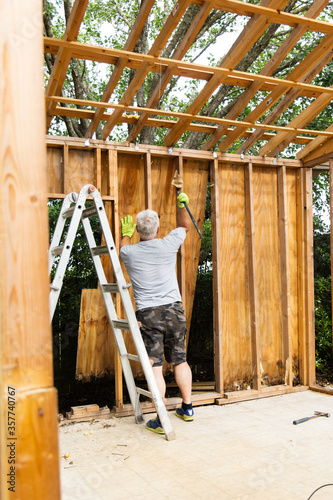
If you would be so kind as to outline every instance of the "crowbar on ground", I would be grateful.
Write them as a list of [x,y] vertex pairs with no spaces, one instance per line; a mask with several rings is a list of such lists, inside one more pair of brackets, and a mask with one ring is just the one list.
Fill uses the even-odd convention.
[[323,412],[315,411],[313,416],[309,417],[307,417],[297,420],[293,421],[293,424],[296,425],[307,421],[316,418],[321,417],[325,417],[329,418],[331,414]]

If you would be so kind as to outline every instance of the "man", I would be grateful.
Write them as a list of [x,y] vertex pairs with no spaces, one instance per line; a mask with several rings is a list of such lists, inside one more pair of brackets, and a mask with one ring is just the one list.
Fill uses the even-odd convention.
[[[183,242],[190,227],[190,218],[185,208],[184,203],[188,204],[189,200],[185,193],[180,193],[177,198],[177,208],[176,217],[177,227],[162,239],[157,236],[159,229],[159,218],[157,213],[151,210],[146,210],[139,213],[136,218],[137,225],[133,224],[131,215],[121,219],[122,235],[120,246],[120,257],[127,269],[133,287],[136,304],[136,317],[141,324],[140,329],[161,395],[165,401],[166,386],[163,374],[164,356],[168,363],[174,366],[174,375],[183,400],[181,408],[177,408],[176,415],[186,421],[192,421],[194,413],[191,402],[192,372],[186,360],[185,342],[186,332],[186,321],[180,295],[175,268],[178,249]],[[151,430],[160,434],[164,432],[158,416],[147,422],[146,427]],[[138,243],[131,245],[130,240],[135,231],[136,227],[141,239]]]

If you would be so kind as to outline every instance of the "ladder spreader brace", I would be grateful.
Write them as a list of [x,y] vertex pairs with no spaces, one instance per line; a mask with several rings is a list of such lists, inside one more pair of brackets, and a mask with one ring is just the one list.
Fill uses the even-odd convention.
[[[175,439],[175,435],[155,378],[142,338],[128,289],[130,286],[125,281],[102,199],[98,190],[93,185],[85,185],[78,194],[73,192],[67,195],[63,202],[49,250],[49,272],[50,274],[56,256],[60,256],[50,290],[50,320],[52,320],[62,286],[63,280],[79,224],[82,223],[95,267],[106,308],[120,358],[123,372],[130,398],[134,411],[136,423],[144,422],[143,414],[139,399],[141,394],[153,400],[167,440]],[[148,385],[149,391],[136,387],[130,360],[140,362]],[[89,218],[97,215],[104,236],[105,246],[97,246]],[[101,255],[109,255],[113,269],[116,283],[107,283],[101,260]],[[138,355],[128,354],[123,336],[122,330],[130,331]],[[125,314],[126,319],[118,318],[111,294],[119,293]],[[71,219],[63,245],[59,245],[66,222],[70,217]],[[88,196],[92,197],[95,206],[86,208],[85,204]]]

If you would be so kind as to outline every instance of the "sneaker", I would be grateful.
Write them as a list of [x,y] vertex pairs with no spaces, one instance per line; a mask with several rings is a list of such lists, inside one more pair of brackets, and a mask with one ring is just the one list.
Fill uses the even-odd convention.
[[183,410],[182,407],[176,409],[176,413],[175,413],[177,417],[181,418],[185,421],[193,421],[194,417],[194,413],[193,409]]
[[158,417],[155,418],[150,420],[146,423],[146,428],[150,430],[159,434],[164,434],[164,431],[162,426],[160,422]]

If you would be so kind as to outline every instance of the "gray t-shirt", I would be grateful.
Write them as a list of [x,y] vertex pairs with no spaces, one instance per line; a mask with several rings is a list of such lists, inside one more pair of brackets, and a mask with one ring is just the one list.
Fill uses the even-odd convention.
[[141,241],[133,245],[129,244],[120,248],[120,258],[124,263],[128,272],[133,287],[136,306],[136,310],[163,305],[179,301],[181,300],[175,267],[178,249],[184,241],[186,236],[186,232],[184,228],[179,227],[171,231],[167,236],[162,239],[157,238],[146,241]]

